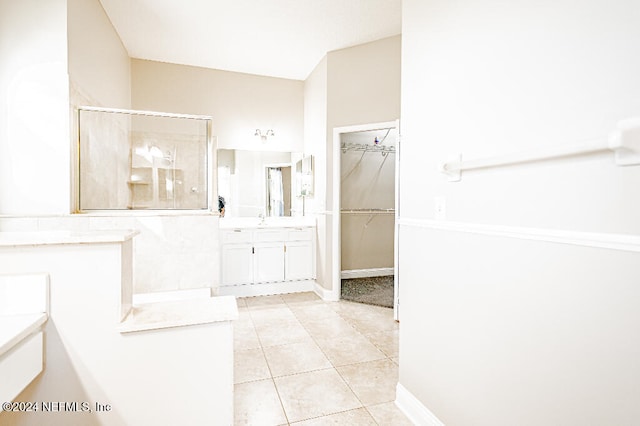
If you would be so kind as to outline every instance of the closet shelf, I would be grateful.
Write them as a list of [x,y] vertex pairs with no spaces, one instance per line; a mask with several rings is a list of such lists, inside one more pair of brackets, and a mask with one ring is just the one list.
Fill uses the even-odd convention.
[[386,156],[389,153],[395,153],[395,146],[371,145],[366,144],[362,144],[342,143],[341,148],[343,153],[350,151],[379,152]]
[[340,212],[342,214],[393,214],[395,213],[395,209],[341,209]]

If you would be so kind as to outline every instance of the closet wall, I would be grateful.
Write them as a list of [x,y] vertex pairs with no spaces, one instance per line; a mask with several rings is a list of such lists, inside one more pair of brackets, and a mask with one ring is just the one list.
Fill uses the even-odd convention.
[[341,171],[341,268],[343,277],[392,275],[394,263],[394,236],[395,144],[397,137],[397,129],[383,129],[374,131],[348,133],[343,135],[341,141],[342,148],[340,165]]

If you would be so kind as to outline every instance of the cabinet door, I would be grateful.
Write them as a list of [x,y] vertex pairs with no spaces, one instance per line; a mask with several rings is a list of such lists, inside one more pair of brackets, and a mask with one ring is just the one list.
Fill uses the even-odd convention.
[[281,241],[274,243],[262,243],[253,245],[255,249],[254,260],[254,282],[257,283],[284,281],[284,245]]
[[248,284],[253,282],[253,248],[252,244],[227,244],[222,247],[222,281],[221,285],[229,285]]
[[312,241],[291,241],[286,243],[285,276],[286,281],[311,279],[315,278],[313,265],[315,261],[313,254],[313,245]]

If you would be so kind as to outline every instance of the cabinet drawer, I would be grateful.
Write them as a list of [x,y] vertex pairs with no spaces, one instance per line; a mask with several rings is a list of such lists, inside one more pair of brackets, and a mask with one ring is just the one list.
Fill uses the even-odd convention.
[[287,241],[311,241],[313,237],[313,228],[292,228],[288,230]]
[[238,229],[234,229],[232,230],[226,230],[221,233],[221,240],[223,244],[234,243],[252,243],[252,230]]
[[285,240],[285,232],[281,229],[277,229],[271,230],[263,229],[256,231],[255,237],[255,242],[281,242]]
[[19,395],[43,369],[43,333],[40,331],[26,338],[8,352],[0,356],[0,377],[2,377],[2,386],[0,386],[0,399],[2,402],[7,401],[11,401]]

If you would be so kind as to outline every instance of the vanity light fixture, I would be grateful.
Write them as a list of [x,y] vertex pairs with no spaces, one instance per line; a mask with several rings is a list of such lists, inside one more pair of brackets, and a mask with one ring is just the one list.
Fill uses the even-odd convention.
[[266,142],[269,137],[273,137],[274,135],[274,131],[271,129],[267,130],[263,135],[263,133],[260,129],[256,129],[254,135],[254,136],[259,137],[263,143]]

